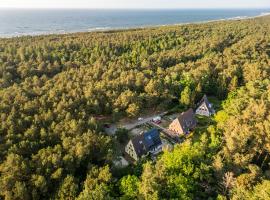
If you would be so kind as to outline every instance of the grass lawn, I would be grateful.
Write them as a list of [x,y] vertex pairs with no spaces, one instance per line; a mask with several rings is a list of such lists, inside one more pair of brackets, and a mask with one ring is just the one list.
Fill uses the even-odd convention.
[[165,127],[163,128],[168,128],[171,122],[171,121],[166,120],[162,119],[161,122],[160,126]]
[[189,135],[185,138],[190,139],[194,142],[198,141],[199,140],[202,133],[207,132],[208,127],[214,124],[215,122],[213,118],[213,115],[212,117],[202,116],[196,115],[197,123],[197,125],[194,131],[189,134]]
[[197,125],[196,129],[202,127],[208,126],[212,124],[214,123],[212,122],[214,122],[212,117],[202,116],[196,115]]

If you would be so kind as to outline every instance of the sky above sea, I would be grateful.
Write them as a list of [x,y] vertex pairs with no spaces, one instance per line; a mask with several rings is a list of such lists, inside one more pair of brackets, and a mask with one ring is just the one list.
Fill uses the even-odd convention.
[[58,33],[97,31],[115,29],[136,28],[152,26],[178,24],[201,22],[228,19],[239,19],[263,15],[270,13],[270,9],[169,9],[163,10],[157,9],[153,10],[147,9],[115,9],[111,10],[107,9],[0,9],[0,37],[10,37],[26,35],[36,35]]
[[77,1],[71,0],[0,0],[0,8],[8,7],[11,8],[74,8],[108,8],[139,8],[144,9],[151,8],[149,9],[158,8],[167,9],[169,8],[174,9],[179,8],[183,9],[184,8],[270,8],[270,0],[134,0],[75,0]]

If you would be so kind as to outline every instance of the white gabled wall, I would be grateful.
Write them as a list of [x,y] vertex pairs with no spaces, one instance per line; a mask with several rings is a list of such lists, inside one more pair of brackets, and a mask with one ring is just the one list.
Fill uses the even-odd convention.
[[132,141],[131,143],[131,139],[126,146],[125,148],[125,152],[131,157],[135,160],[137,161],[138,159],[138,157],[135,150]]
[[205,104],[206,103],[201,104],[196,110],[196,114],[200,115],[207,116],[209,117],[211,114],[208,109],[206,105]]

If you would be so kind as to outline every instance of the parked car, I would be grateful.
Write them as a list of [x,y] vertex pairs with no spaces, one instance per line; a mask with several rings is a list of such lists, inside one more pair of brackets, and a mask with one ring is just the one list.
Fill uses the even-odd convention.
[[157,116],[153,118],[152,121],[153,122],[157,124],[160,124],[161,122],[161,117],[159,116]]
[[138,121],[142,121],[144,119],[140,117],[139,119],[138,117]]
[[162,122],[160,121],[152,121],[156,124],[160,124]]

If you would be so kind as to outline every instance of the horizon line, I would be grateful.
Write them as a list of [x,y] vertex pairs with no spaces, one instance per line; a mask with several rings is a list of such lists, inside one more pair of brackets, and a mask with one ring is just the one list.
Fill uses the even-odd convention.
[[270,9],[270,7],[267,8],[263,7],[208,7],[210,8],[204,7],[188,7],[170,8],[138,8],[121,7],[117,8],[105,8],[95,7],[97,8],[89,7],[88,8],[82,7],[74,7],[76,8],[68,7],[0,7],[0,9],[71,9],[90,10],[129,10],[172,10],[191,9],[202,9],[200,10],[207,9]]

